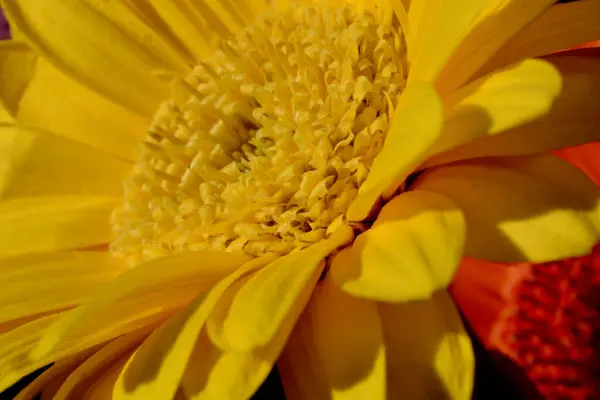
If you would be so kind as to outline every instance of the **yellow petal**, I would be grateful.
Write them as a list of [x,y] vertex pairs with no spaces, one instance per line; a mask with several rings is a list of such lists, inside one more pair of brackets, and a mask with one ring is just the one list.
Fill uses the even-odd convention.
[[[431,153],[438,154],[478,138],[503,132],[511,128],[525,124],[548,113],[561,89],[561,76],[552,64],[541,60],[529,59],[509,67],[503,71],[494,73],[473,82],[457,91],[446,102],[447,112],[442,132]],[[426,165],[433,165],[435,159],[427,161]],[[437,160],[444,159],[442,154]]]
[[173,35],[176,40],[196,62],[211,55],[212,45],[210,40],[211,36],[211,30],[204,21],[194,14],[192,7],[191,2],[183,0],[173,0],[169,2],[165,0],[150,1],[148,0],[135,0],[130,4],[140,13],[143,18],[153,21],[159,20],[155,24],[163,25],[165,30]]
[[114,395],[116,400],[127,399],[133,400],[138,399],[142,400],[152,398],[167,399],[173,397],[177,390],[187,364],[208,316],[216,302],[220,299],[223,294],[235,281],[257,269],[262,267],[272,260],[274,256],[265,256],[248,262],[220,281],[212,288],[208,294],[200,296],[188,306],[179,312],[151,334],[144,342],[129,361],[119,378],[115,388]]
[[107,369],[103,370],[101,374],[95,377],[95,378],[82,396],[80,400],[105,400],[112,399],[113,389],[117,379],[125,365],[131,355],[131,351],[129,351]]
[[29,82],[34,74],[35,67],[38,57],[22,42],[4,40],[0,42],[0,58],[1,62],[0,67],[0,101],[5,109],[11,116],[15,115],[19,100],[26,89]]
[[[514,36],[533,21],[556,1],[554,0],[494,0],[483,2],[486,4],[484,12],[480,15],[476,24],[460,44],[454,51],[437,78],[437,87],[443,94],[448,93],[466,83],[481,66],[509,39]],[[457,8],[451,17],[445,16],[450,24],[454,16],[462,14],[462,9]],[[466,4],[471,0],[465,0]]]
[[81,248],[110,242],[112,235],[109,219],[111,214],[118,203],[119,199],[104,197],[89,197],[61,196],[43,197],[39,197],[18,199],[0,202],[0,255],[5,256],[24,254],[30,252],[46,252]]
[[208,337],[205,330],[200,334],[182,379],[181,386],[185,394],[189,400],[211,400],[215,399],[230,400],[248,399],[253,394],[268,375],[286,342],[303,308],[296,307],[287,315],[276,333],[266,345],[247,351],[224,351],[215,346]]
[[600,39],[600,25],[597,20],[600,13],[600,1],[596,0],[573,1],[565,4],[557,4],[547,10],[538,18],[516,35],[511,38],[478,72],[478,74],[485,73],[525,58],[547,55],[585,43]]
[[550,155],[525,157],[519,160],[483,160],[478,162],[460,163],[441,167],[423,173],[415,184],[416,188],[440,193],[449,198],[462,209],[466,220],[468,233],[465,246],[465,256],[493,261],[506,262],[530,261],[538,263],[587,254],[599,238],[600,193],[593,182],[568,163]]
[[107,344],[78,366],[68,377],[60,387],[53,400],[58,400],[81,399],[91,384],[101,375],[103,371],[122,358],[125,354],[129,354],[133,349],[139,345],[147,333],[144,329],[120,337]]
[[293,313],[292,309],[303,309],[323,269],[325,258],[337,248],[352,241],[354,237],[352,229],[343,225],[328,238],[303,250],[291,253],[276,260],[254,274],[246,284],[236,293],[228,310],[220,315],[211,315],[212,330],[211,337],[222,349],[245,351],[265,345],[272,339],[289,313]]
[[242,2],[227,0],[217,2],[202,0],[197,1],[179,0],[135,0],[133,5],[145,16],[157,15],[179,41],[194,58],[198,62],[202,61],[213,53],[215,47],[214,43],[216,38],[222,39],[228,39],[253,21],[258,14],[264,12],[267,7],[264,0],[257,0]]
[[[22,318],[16,320],[12,320],[8,322],[0,323],[0,334],[2,334],[10,331],[24,325],[25,324],[44,316],[48,314],[38,314]],[[58,311],[59,312],[62,310],[53,311],[49,312],[49,314],[53,314]]]
[[450,200],[439,194],[420,190],[416,190],[400,194],[384,206],[372,228],[358,236],[350,248],[345,249],[335,256],[329,273],[344,292],[357,296],[386,301],[405,301],[428,298],[436,291],[448,286],[461,259],[465,238],[465,223],[460,209]]
[[0,67],[0,99],[14,118],[18,120],[20,124],[56,134],[65,138],[80,142],[128,160],[133,159],[133,150],[146,132],[148,120],[109,100],[65,75],[41,57],[36,57],[32,51],[21,43],[0,43],[0,59],[2,63]]
[[0,124],[4,125],[7,124],[12,124],[15,122],[13,117],[11,115],[1,103],[0,106]]
[[441,101],[433,88],[425,84],[415,84],[406,88],[398,101],[397,108],[395,112],[382,149],[374,160],[366,180],[360,187],[357,197],[350,206],[347,215],[350,220],[357,221],[365,219],[369,214],[381,195],[400,184],[424,159],[440,134],[443,121],[443,111]]
[[83,346],[89,346],[161,320],[175,309],[184,305],[216,283],[220,279],[247,261],[247,256],[241,254],[214,252],[185,252],[153,260],[127,271],[105,287],[85,304],[69,312],[48,330],[36,347],[34,357],[42,357],[64,343],[75,342]]
[[342,292],[331,279],[326,278],[317,285],[305,311],[298,321],[278,362],[278,368],[285,390],[286,396],[289,400],[310,399],[354,400],[359,399],[386,399],[385,351],[376,303],[350,296]]
[[432,165],[452,162],[457,160],[490,156],[505,156],[535,154],[600,140],[600,104],[597,100],[597,95],[600,91],[600,59],[591,57],[558,55],[546,58],[561,72],[563,80],[563,88],[549,113],[538,119],[521,126],[516,127],[497,135],[489,136],[472,141],[438,156],[427,162]]
[[33,360],[28,355],[41,336],[41,332],[49,326],[56,318],[55,314],[34,320],[1,335],[0,336],[0,393],[12,385],[24,376],[48,364],[48,360]]
[[479,0],[457,0],[453,1],[439,0],[423,0],[412,2],[408,11],[408,20],[410,44],[408,48],[408,59],[410,64],[409,83],[422,81],[433,83],[455,49],[464,37],[468,34],[489,1]]
[[47,254],[28,254],[10,258],[0,259],[0,281],[4,285],[0,294],[0,323],[57,310],[69,308],[80,304],[105,283],[113,279],[123,271],[123,267],[106,252],[82,251],[78,252],[51,253]]
[[11,126],[0,126],[0,200],[9,200],[27,197],[50,196],[100,196],[121,197],[123,192],[123,181],[132,167],[127,163],[99,150],[44,132]]
[[3,7],[11,23],[21,31],[30,45],[53,64],[57,68],[75,78],[81,83],[142,115],[151,116],[161,101],[167,98],[168,83],[159,81],[152,75],[152,71],[158,69],[185,71],[187,66],[170,47],[163,42],[160,37],[137,18],[120,2],[96,0],[63,0],[50,2],[42,0],[3,0]]
[[474,378],[474,357],[469,337],[464,329],[459,315],[449,295],[444,291],[440,291],[430,299],[400,304],[380,303],[378,306],[386,349],[388,388],[387,399],[437,399],[470,400]]
[[56,362],[49,368],[42,373],[23,389],[18,394],[13,400],[28,400],[35,399],[40,392],[44,399],[48,398],[55,399],[54,396],[62,383],[71,372],[76,368],[78,364],[85,360],[89,355],[93,353],[91,350],[87,352],[83,352]]

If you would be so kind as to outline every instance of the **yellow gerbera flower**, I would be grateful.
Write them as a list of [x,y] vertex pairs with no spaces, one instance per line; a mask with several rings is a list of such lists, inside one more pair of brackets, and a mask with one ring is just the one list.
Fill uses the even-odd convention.
[[439,398],[469,399],[473,377],[473,354],[459,317],[446,291],[462,254],[492,261],[544,261],[587,253],[599,238],[599,195],[594,183],[546,151],[599,139],[597,91],[600,84],[600,60],[589,56],[554,56],[544,60],[528,59],[598,38],[599,1],[589,0],[553,8],[551,0],[411,0],[299,2],[180,0],[2,0],[14,28],[14,41],[0,45],[4,131],[0,137],[0,277],[4,287],[0,301],[0,391],[40,366],[55,363],[19,396],[26,398],[43,389],[49,397],[80,399],[241,399],[250,397],[277,362],[288,398]]

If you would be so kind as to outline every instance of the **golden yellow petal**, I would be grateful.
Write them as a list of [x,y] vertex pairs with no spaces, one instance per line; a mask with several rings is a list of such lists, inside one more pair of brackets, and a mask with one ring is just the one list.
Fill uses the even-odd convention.
[[373,226],[368,230],[357,237],[352,246],[343,250],[334,257],[329,273],[343,291],[352,295],[378,300],[395,302],[416,300],[430,297],[435,291],[447,288],[459,264],[463,249],[466,233],[465,222],[460,209],[451,201],[440,194],[419,190],[399,194],[384,206]]
[[600,88],[600,58],[588,56],[574,56],[567,53],[546,58],[551,63],[560,71],[563,81],[562,90],[549,113],[538,119],[521,126],[516,127],[500,134],[477,139],[428,161],[431,165],[452,162],[457,160],[490,156],[505,156],[535,154],[600,140],[600,103],[597,99]]
[[440,291],[429,299],[399,304],[379,303],[378,308],[386,350],[386,368],[388,380],[387,398],[396,399],[435,399],[470,400],[474,379],[474,357],[469,336],[463,326],[460,316],[449,295],[444,291]]
[[595,184],[575,167],[551,155],[482,160],[443,166],[424,172],[415,184],[416,188],[440,193],[449,198],[462,209],[467,223],[466,256],[492,261],[505,262],[529,261],[534,262],[545,262],[587,254],[599,239],[600,193]]
[[584,0],[561,4],[557,4],[547,10],[538,18],[516,35],[511,38],[478,72],[478,74],[486,73],[495,69],[529,57],[538,57],[560,51],[578,45],[600,39],[600,25],[598,21],[600,13],[600,0]]
[[71,343],[89,347],[101,342],[148,325],[156,324],[176,309],[186,304],[201,293],[206,291],[223,277],[243,264],[249,258],[240,254],[215,252],[184,252],[156,259],[121,274],[117,279],[106,285],[88,301],[81,306],[67,313],[45,333],[32,356],[36,358],[40,358]]
[[44,329],[51,325],[57,319],[56,315],[50,315],[34,320],[1,335],[0,336],[0,393],[15,383],[24,376],[48,364],[50,360],[37,360],[31,359],[28,355],[41,336]]
[[228,309],[220,315],[211,316],[211,339],[220,347],[227,350],[246,351],[267,344],[279,330],[282,323],[293,310],[302,309],[308,300],[324,266],[324,259],[334,250],[352,241],[354,236],[351,227],[343,226],[328,238],[305,249],[281,257],[257,272],[235,294]]
[[56,393],[61,385],[70,373],[94,351],[86,351],[63,359],[56,362],[38,376],[22,390],[18,394],[13,400],[29,400],[34,399],[41,393],[44,398],[49,398],[56,400]]
[[235,352],[222,350],[213,344],[204,330],[199,336],[183,377],[181,385],[183,391],[189,400],[210,400],[214,399],[233,400],[250,398],[267,376],[278,358],[302,309],[303,308],[295,308],[287,315],[276,333],[266,345],[247,351]]
[[[82,400],[102,400],[113,399],[113,393],[114,387],[119,376],[126,364],[133,351],[129,351],[107,369],[103,370],[101,374],[95,377],[95,378],[82,396]],[[181,400],[179,399],[172,399],[175,400]]]
[[188,67],[171,48],[162,41],[161,37],[130,12],[121,2],[97,0],[60,0],[56,1],[34,0],[3,0],[2,4],[11,24],[21,31],[29,44],[61,71],[75,78],[82,84],[142,115],[151,116],[159,103],[167,97],[168,84],[159,80],[151,74],[153,70],[167,70],[186,71]]
[[0,83],[0,101],[4,109],[14,118],[20,100],[34,74],[35,68],[38,58],[25,43],[12,40],[0,41]]
[[11,114],[19,123],[28,127],[35,128],[103,150],[123,159],[132,160],[134,148],[143,137],[147,129],[148,120],[107,99],[65,75],[46,60],[40,57],[36,57],[32,51],[22,43],[10,42],[0,43],[0,100]]
[[[155,26],[162,27],[161,31],[169,32],[182,47],[197,63],[207,57],[211,56],[214,50],[213,44],[211,40],[214,34],[212,24],[216,27],[220,27],[221,21],[214,15],[212,19],[206,20],[210,15],[203,16],[199,15],[192,2],[184,0],[158,0],[154,1],[146,0],[133,0],[130,4],[145,20],[154,21]],[[201,0],[196,3],[201,4],[205,2]]]
[[326,278],[315,287],[314,293],[303,314],[298,321],[278,362],[278,369],[288,400],[315,399],[330,399],[335,400],[386,399],[385,350],[376,303],[366,300],[352,297],[341,291],[331,279]]
[[[437,78],[436,86],[442,94],[449,93],[468,81],[482,66],[505,42],[527,26],[553,4],[555,0],[494,0],[485,2],[485,8],[478,18],[469,33],[454,51]],[[445,16],[449,21],[453,20],[454,15],[459,15],[463,13],[462,9],[456,8],[451,17]]]
[[0,200],[4,201],[29,197],[52,196],[104,196],[118,198],[122,196],[124,179],[129,173],[131,165],[124,161],[99,150],[87,146],[43,131],[22,128],[12,125],[0,126]]
[[172,398],[176,392],[201,331],[204,327],[208,316],[215,304],[236,281],[268,263],[274,257],[266,256],[250,261],[217,283],[208,294],[200,296],[184,309],[180,311],[149,336],[131,358],[122,372],[117,382],[114,393],[115,397],[120,400],[142,400],[154,397],[159,398]]
[[373,162],[366,180],[359,189],[358,195],[349,208],[347,214],[348,219],[354,221],[360,221],[366,218],[380,197],[388,191],[393,191],[425,158],[439,136],[442,128],[443,118],[443,110],[441,101],[433,88],[425,84],[416,84],[407,87],[400,97],[382,149]]
[[424,82],[433,83],[461,41],[466,37],[489,2],[484,0],[457,0],[453,1],[439,0],[418,0],[412,1],[408,12],[408,60],[410,64],[409,82]]
[[491,135],[501,134],[511,128],[523,125],[547,114],[551,109],[562,87],[562,80],[559,72],[551,63],[536,59],[529,59],[474,81],[455,92],[445,101],[446,113],[443,130],[431,153],[438,156],[425,162],[426,167],[437,164],[445,159],[442,153],[479,138]]
[[119,198],[79,196],[39,196],[5,201],[0,203],[0,256],[6,256],[24,254],[31,252],[45,252],[74,249],[107,243],[113,238],[109,219],[119,200]]
[[119,337],[104,346],[88,358],[78,366],[68,376],[57,392],[53,400],[57,400],[82,399],[85,393],[89,388],[105,370],[128,354],[139,345],[147,334],[147,330],[140,330]]
[[0,294],[0,323],[77,306],[85,300],[104,284],[110,281],[123,271],[123,267],[106,252],[86,251],[42,254],[28,254],[15,257],[0,259],[0,282],[4,282],[4,286]]

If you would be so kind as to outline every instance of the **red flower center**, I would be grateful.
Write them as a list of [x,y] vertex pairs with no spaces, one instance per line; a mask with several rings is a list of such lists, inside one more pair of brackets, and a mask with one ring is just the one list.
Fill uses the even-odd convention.
[[600,247],[596,246],[592,255],[553,263],[532,265],[530,276],[515,287],[509,307],[510,311],[498,331],[500,342],[504,343],[508,352],[521,367],[540,393],[548,399],[581,399],[600,398]]

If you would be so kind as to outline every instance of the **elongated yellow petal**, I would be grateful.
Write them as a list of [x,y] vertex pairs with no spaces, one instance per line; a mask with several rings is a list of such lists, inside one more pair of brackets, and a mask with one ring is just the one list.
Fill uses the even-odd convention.
[[[551,63],[536,59],[529,59],[509,67],[503,71],[494,73],[475,81],[456,92],[447,101],[448,110],[442,132],[431,153],[438,154],[484,136],[499,134],[511,128],[525,124],[548,113],[560,92],[562,84],[560,74]],[[431,160],[426,165],[432,165],[435,160]],[[442,154],[438,160],[444,159]]]
[[600,193],[594,184],[573,166],[550,155],[535,157],[525,157],[516,160],[486,161],[448,165],[424,173],[415,184],[416,188],[438,192],[449,198],[462,209],[466,219],[468,232],[464,255],[491,261],[510,262],[526,261],[543,262],[587,254],[599,238]]
[[209,22],[214,21],[214,25],[221,26],[223,23],[213,16],[212,20],[206,21],[199,15],[195,11],[191,2],[186,0],[158,0],[154,1],[146,0],[135,0],[131,3],[141,14],[146,19],[152,19],[153,16],[159,18],[167,32],[171,32],[176,39],[194,59],[198,62],[211,55],[214,50],[211,40],[214,34]]
[[85,400],[103,400],[112,399],[113,388],[119,376],[126,364],[133,351],[129,351],[107,369],[103,370],[100,375],[97,375],[80,399]]
[[[16,320],[12,320],[8,322],[0,323],[0,334],[2,334],[10,331],[26,324],[27,323],[42,317],[46,314],[39,314],[22,318]],[[51,311],[48,315],[54,314],[56,311]],[[58,309],[57,312],[61,312]]]
[[0,124],[10,124],[15,122],[14,118],[11,115],[5,107],[0,104]]
[[318,284],[308,305],[296,325],[278,362],[278,369],[288,400],[311,399],[353,400],[358,399],[386,400],[385,350],[376,303],[350,296],[340,290],[331,279],[326,278]]
[[133,6],[142,13],[146,20],[154,15],[159,17],[168,29],[194,58],[199,63],[214,52],[216,39],[225,40],[234,35],[246,26],[250,25],[260,14],[267,10],[268,6],[265,0],[256,0],[241,2],[230,0],[217,1],[197,0],[193,1],[187,0],[133,0]]
[[408,48],[408,59],[410,64],[409,83],[422,81],[433,83],[444,66],[463,38],[468,34],[489,1],[479,0],[457,0],[453,1],[439,0],[421,0],[412,2],[408,11],[408,20],[410,44]]
[[0,255],[5,256],[23,254],[30,252],[46,252],[81,248],[109,242],[112,236],[109,220],[111,213],[118,203],[118,199],[105,197],[88,197],[60,196],[44,197],[40,196],[33,198],[25,198],[0,202]]
[[29,197],[50,196],[108,196],[117,198],[121,196],[123,191],[123,181],[131,169],[129,164],[106,153],[72,141],[45,132],[13,126],[0,126],[0,201]]
[[302,309],[308,300],[324,266],[324,260],[332,251],[352,241],[354,236],[351,227],[343,226],[328,238],[303,250],[291,253],[276,260],[253,275],[250,279],[235,295],[229,308],[224,315],[211,315],[211,322],[214,329],[211,330],[211,338],[220,347],[228,350],[245,351],[265,345],[272,339],[289,313],[294,309]]
[[41,336],[41,332],[57,319],[55,315],[50,315],[27,323],[8,332],[0,335],[0,393],[12,385],[24,376],[47,364],[49,360],[33,360],[27,356]]
[[357,296],[386,301],[407,301],[428,298],[436,291],[447,287],[460,261],[465,239],[465,223],[460,209],[450,200],[439,194],[425,191],[416,190],[400,194],[384,206],[372,228],[358,236],[350,248],[346,248],[336,255],[329,273],[339,286],[347,293]]
[[114,391],[115,400],[128,399],[172,398],[176,392],[198,338],[213,307],[223,294],[235,281],[261,267],[273,259],[273,256],[265,256],[248,262],[215,285],[208,294],[199,297],[187,307],[179,312],[154,332],[143,343],[130,360],[120,376]]
[[400,184],[424,159],[440,134],[443,121],[443,113],[441,101],[433,88],[425,84],[416,84],[406,88],[399,100],[382,149],[373,162],[368,177],[359,190],[357,197],[350,206],[347,215],[350,220],[359,221],[365,219],[380,197],[387,191]]
[[68,377],[60,387],[53,400],[58,400],[81,399],[89,387],[103,371],[119,360],[139,345],[147,334],[147,330],[140,330],[117,338],[104,346],[77,367]]
[[387,398],[402,399],[433,399],[442,398],[456,400],[470,400],[474,377],[474,357],[469,337],[465,331],[458,313],[449,295],[444,291],[440,291],[430,299],[400,304],[379,303],[378,307],[386,349],[388,385]]
[[55,363],[37,377],[28,385],[22,390],[18,394],[13,400],[30,400],[35,398],[40,392],[44,398],[50,398],[54,400],[56,393],[61,385],[70,373],[94,351],[86,351],[61,360]]
[[99,342],[139,328],[164,318],[164,314],[184,305],[200,294],[204,292],[220,279],[244,263],[248,258],[244,255],[231,253],[211,252],[187,252],[172,255],[150,261],[126,272],[105,287],[90,300],[78,308],[69,312],[49,329],[36,347],[34,357],[41,357],[49,353],[63,342],[74,341],[83,345],[91,346]]
[[597,95],[600,91],[600,59],[593,57],[557,55],[545,59],[554,65],[561,72],[563,80],[562,91],[556,100],[550,112],[539,119],[500,134],[477,139],[428,161],[431,165],[451,162],[463,159],[491,156],[523,155],[541,153],[562,148],[600,140],[600,104],[597,100]]
[[12,40],[8,41],[0,41],[0,77],[2,84],[0,87],[0,100],[4,108],[14,117],[19,101],[29,82],[33,76],[38,57],[25,43]]
[[[478,69],[508,40],[528,25],[553,4],[556,0],[493,0],[485,2],[485,9],[474,26],[469,33],[454,51],[437,78],[437,87],[442,94],[449,93],[469,80]],[[452,15],[462,15],[462,9],[457,9]],[[454,20],[445,16],[450,21]],[[465,0],[465,4],[471,1]]]
[[511,38],[478,72],[478,74],[485,73],[525,58],[543,56],[589,42],[600,39],[600,25],[597,20],[600,13],[600,0],[584,0],[555,5],[546,11],[538,18],[516,35]]
[[80,84],[61,72],[41,57],[36,57],[33,52],[22,43],[8,42],[0,43],[0,58],[2,62],[0,69],[0,99],[13,116],[23,125],[54,133],[65,138],[86,144],[125,159],[133,160],[133,150],[146,132],[148,121]]
[[137,18],[120,2],[96,0],[62,0],[49,2],[44,0],[3,0],[2,4],[11,23],[21,31],[30,45],[51,62],[57,68],[75,78],[81,83],[91,88],[138,113],[149,116],[154,112],[159,102],[167,97],[168,84],[152,76],[152,71],[156,69],[185,71],[187,67],[160,37]]
[[207,400],[214,399],[233,400],[243,398],[250,398],[271,370],[277,356],[271,349],[271,345],[261,350],[250,352],[223,352],[214,345],[207,336],[206,331],[202,331],[198,339],[181,382],[182,389],[189,400]]
[[285,318],[276,333],[266,345],[247,351],[224,351],[215,346],[207,336],[206,331],[202,331],[187,366],[181,385],[183,391],[189,400],[210,400],[215,399],[234,400],[250,398],[270,372],[289,336],[293,327],[302,311],[302,307],[295,307]]
[[104,284],[115,278],[124,268],[106,252],[98,252],[86,251],[43,254],[30,254],[9,258],[0,259],[0,280],[4,286],[0,294],[0,323],[79,305]]

